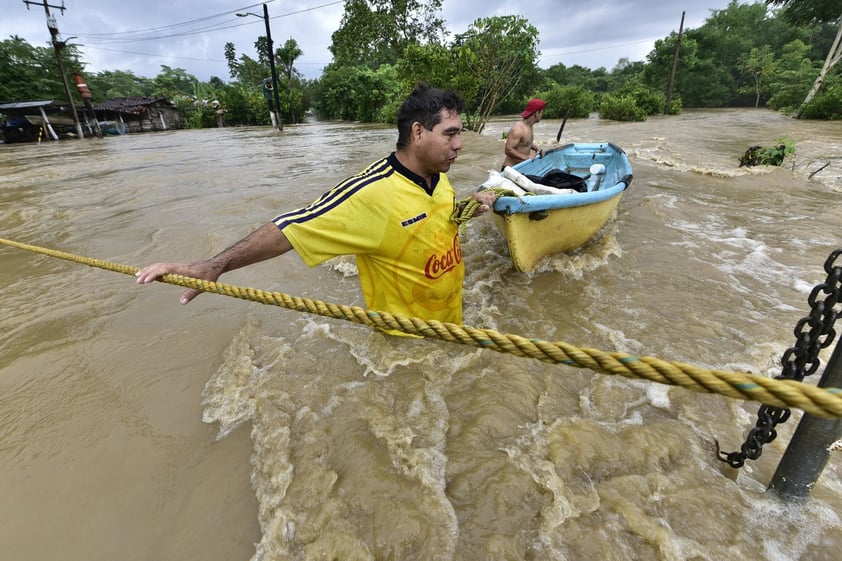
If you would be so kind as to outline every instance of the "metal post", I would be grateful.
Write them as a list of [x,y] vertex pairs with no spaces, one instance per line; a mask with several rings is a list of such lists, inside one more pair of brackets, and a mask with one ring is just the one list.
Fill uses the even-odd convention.
[[[795,500],[806,498],[815,485],[829,458],[831,446],[842,438],[842,419],[831,420],[819,418],[805,413],[797,428],[769,486],[769,490],[784,499]],[[818,385],[820,387],[842,387],[842,338],[837,344]]]
[[665,98],[664,115],[668,115],[672,98],[673,86],[679,58],[682,37],[685,12],[682,12],[680,27],[677,39],[675,52],[670,76],[668,82]]
[[281,114],[281,108],[279,98],[277,73],[275,63],[273,41],[272,43],[268,9],[267,4],[263,3],[263,8],[265,25],[267,37],[268,57],[270,64],[273,87],[273,91],[277,124],[279,130],[283,130]]

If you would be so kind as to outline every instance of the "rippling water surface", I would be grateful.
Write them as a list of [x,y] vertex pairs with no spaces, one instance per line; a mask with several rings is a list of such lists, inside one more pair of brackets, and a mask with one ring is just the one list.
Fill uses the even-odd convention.
[[[801,413],[796,412],[759,459],[736,471],[715,459],[714,438],[727,450],[737,450],[756,419],[757,404],[435,341],[392,338],[355,324],[213,295],[179,306],[180,289],[164,285],[139,286],[129,277],[0,245],[0,497],[0,558],[23,560],[445,560],[837,560],[842,543],[840,458],[835,454],[806,504],[784,504],[765,491]],[[508,333],[722,369],[776,375],[812,287],[824,280],[823,262],[841,240],[842,130],[837,123],[793,121],[768,111],[721,110],[629,123],[584,119],[567,121],[564,141],[613,141],[628,152],[636,175],[615,216],[598,238],[576,252],[547,259],[530,275],[513,271],[500,236],[487,216],[470,222],[462,245],[466,262],[465,323]],[[34,145],[0,145],[0,237],[136,267],[156,260],[190,260],[214,254],[280,212],[309,202],[339,180],[394,149],[393,128],[310,121],[277,133],[265,127],[183,131]],[[230,274],[223,281],[340,304],[362,305],[353,260],[341,259],[310,270],[293,254]],[[465,133],[463,152],[449,174],[461,198],[475,189],[501,162],[508,119],[491,122],[482,135]],[[739,157],[752,144],[772,145],[783,136],[793,140],[798,154],[785,168],[737,168]],[[549,120],[536,126],[537,143],[552,145],[560,122]]]

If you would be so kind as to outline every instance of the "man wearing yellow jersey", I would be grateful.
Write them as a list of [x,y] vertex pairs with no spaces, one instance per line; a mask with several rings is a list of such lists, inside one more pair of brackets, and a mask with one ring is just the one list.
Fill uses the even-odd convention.
[[[395,152],[340,183],[306,207],[282,214],[214,257],[190,263],[157,263],[147,266],[137,273],[137,283],[150,283],[168,273],[215,281],[224,273],[295,250],[310,267],[339,255],[355,255],[367,308],[431,320],[462,323],[462,286],[464,271],[457,227],[450,219],[455,204],[455,192],[446,175],[462,146],[460,135],[463,127],[459,114],[464,104],[456,92],[418,85],[398,110],[398,140]],[[471,196],[481,203],[476,214],[487,212],[495,200],[494,192],[480,191]],[[180,302],[186,305],[202,291],[187,289],[182,294]]]

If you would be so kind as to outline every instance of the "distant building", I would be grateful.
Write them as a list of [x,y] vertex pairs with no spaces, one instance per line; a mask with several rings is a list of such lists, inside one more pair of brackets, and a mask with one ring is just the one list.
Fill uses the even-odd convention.
[[182,128],[181,116],[175,105],[165,98],[161,97],[130,97],[128,98],[117,98],[93,106],[93,108],[99,122],[104,122],[122,123],[128,133],[158,131]]
[[38,100],[34,101],[21,101],[0,103],[0,124],[0,131],[4,143],[45,141],[77,136],[77,132],[72,114],[67,103],[50,100]]
[[[0,102],[0,131],[4,143],[21,142],[33,142],[78,137],[75,121],[67,103],[50,100],[30,101]],[[98,122],[104,134],[120,134],[159,131],[183,128],[181,115],[173,103],[162,97],[134,97],[112,99],[93,107]],[[80,117],[85,136],[93,136],[93,130],[82,107],[77,107],[77,112]]]

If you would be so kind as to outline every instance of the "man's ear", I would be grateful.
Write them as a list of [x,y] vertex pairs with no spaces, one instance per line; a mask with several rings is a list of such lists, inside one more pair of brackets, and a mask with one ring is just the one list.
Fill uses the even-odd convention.
[[424,126],[420,121],[416,121],[412,123],[411,130],[411,136],[412,140],[418,142],[422,135],[425,130]]

